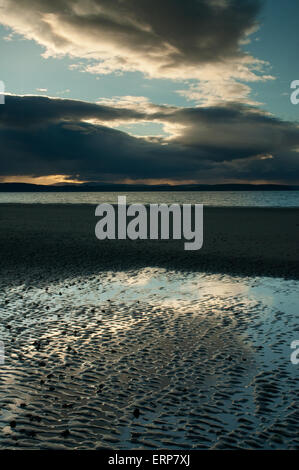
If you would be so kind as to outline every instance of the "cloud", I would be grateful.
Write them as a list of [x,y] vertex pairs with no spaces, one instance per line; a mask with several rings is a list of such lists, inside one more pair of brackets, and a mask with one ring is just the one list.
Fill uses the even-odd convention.
[[[293,151],[297,145],[299,129],[298,125],[278,119],[256,108],[236,103],[228,103],[230,104],[214,107],[184,108],[178,109],[172,114],[165,117],[166,122],[179,126],[177,134],[167,139],[172,143],[183,145],[188,148],[194,148],[207,149],[209,158],[230,160],[270,153]],[[212,157],[215,151],[215,158]]]
[[[143,98],[133,100],[126,96],[121,106],[117,107],[117,102],[112,106],[65,99],[57,99],[41,96],[22,96],[6,95],[6,105],[0,107],[0,132],[1,150],[0,175],[2,179],[15,175],[41,176],[58,175],[85,181],[162,180],[212,182],[235,181],[269,181],[298,183],[298,169],[299,128],[296,124],[280,120],[254,107],[233,103],[213,107],[183,108],[153,105]],[[116,125],[120,122],[160,122],[172,132],[168,137],[137,138],[102,124]]]
[[[269,76],[264,73],[267,63],[244,52],[244,44],[250,42],[250,37],[258,28],[257,17],[262,4],[261,0],[189,0],[185,3],[181,0],[60,0],[0,0],[1,22],[12,29],[16,33],[36,42],[45,48],[44,57],[67,55],[74,58],[87,59],[71,66],[86,72],[97,74],[105,74],[138,71],[151,78],[163,78],[179,80],[189,79],[225,81],[243,80],[248,81],[266,80]],[[243,88],[241,94],[247,96],[247,91]],[[232,100],[236,95],[236,91],[232,90]],[[226,93],[230,92],[227,85]]]
[[203,80],[195,84],[193,84],[187,89],[179,90],[176,92],[187,99],[187,100],[195,102],[199,106],[213,106],[225,102],[237,102],[257,106],[263,104],[250,98],[251,90],[250,86],[232,79],[225,79],[219,80]]
[[0,0],[0,22],[11,28],[13,32],[35,41],[44,47],[43,57],[54,57],[68,55],[76,60],[69,68],[98,75],[119,74],[127,72],[141,72],[148,78],[161,78],[175,80],[198,80],[195,84],[185,83],[186,90],[179,90],[180,94],[200,105],[207,106],[216,104],[221,101],[237,101],[250,104],[257,104],[250,96],[251,88],[247,83],[275,79],[268,71],[270,64],[245,52],[243,47],[251,41],[251,37],[258,29],[257,17],[263,0],[189,0],[185,3],[181,0],[82,0],[54,0],[50,2],[43,0]]
[[133,109],[124,110],[102,105],[76,100],[57,98],[53,98],[37,95],[26,95],[22,96],[12,95],[6,95],[7,102],[10,106],[6,106],[1,109],[1,115],[0,127],[4,124],[9,127],[33,127],[38,130],[40,128],[46,126],[50,123],[67,122],[80,122],[85,120],[102,121],[116,121],[120,119],[130,120],[140,118],[141,114]]

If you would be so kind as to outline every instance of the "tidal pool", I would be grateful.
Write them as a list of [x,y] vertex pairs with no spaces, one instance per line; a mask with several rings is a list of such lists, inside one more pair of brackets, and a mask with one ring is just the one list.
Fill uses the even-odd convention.
[[291,343],[299,339],[298,316],[298,281],[269,278],[244,278],[230,276],[169,271],[162,269],[147,268],[139,270],[122,272],[105,272],[83,277],[72,277],[47,283],[37,276],[29,283],[20,278],[12,283],[7,279],[0,279],[0,338],[5,348],[5,363],[0,366],[0,448],[29,448],[40,449],[67,448],[90,449],[94,448],[135,449],[167,448],[172,449],[228,448],[298,449],[298,366],[291,362]]

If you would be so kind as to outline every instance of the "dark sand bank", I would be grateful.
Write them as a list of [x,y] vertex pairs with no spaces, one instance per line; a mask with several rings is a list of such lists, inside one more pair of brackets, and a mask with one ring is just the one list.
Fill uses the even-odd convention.
[[299,229],[299,209],[271,208],[204,208],[204,245],[200,251],[184,251],[183,241],[129,241],[100,241],[96,239],[94,232],[97,219],[94,214],[95,206],[85,205],[39,205],[1,204],[0,209],[0,253],[2,269],[14,269],[18,267],[44,267],[50,269],[71,270],[76,272],[91,271],[102,269],[127,269],[146,266],[237,274],[275,276],[298,279],[299,275],[298,233]]

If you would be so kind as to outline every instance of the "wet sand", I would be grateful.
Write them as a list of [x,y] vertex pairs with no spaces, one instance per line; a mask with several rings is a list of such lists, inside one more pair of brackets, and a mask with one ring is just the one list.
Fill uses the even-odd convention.
[[36,276],[34,283],[14,282],[14,287],[2,278],[0,293],[1,336],[6,345],[6,360],[0,375],[0,447],[8,449],[162,449],[299,449],[298,426],[298,367],[290,362],[290,342],[298,338],[298,281],[268,278],[236,278],[224,275],[185,274],[167,270],[147,268],[124,272],[103,272],[97,275],[70,278],[46,284]]
[[[0,338],[5,344],[5,364],[0,366],[0,449],[158,449],[299,449],[298,428],[298,367],[290,362],[291,342],[298,339],[298,293],[297,210],[255,209],[206,209],[204,249],[199,252],[186,253],[180,242],[99,242],[94,235],[94,206],[36,206],[0,205]],[[273,277],[256,277],[259,273]]]
[[96,272],[100,269],[128,269],[148,266],[242,275],[252,275],[277,276],[299,279],[299,253],[298,248],[299,226],[299,209],[245,208],[204,208],[204,247],[198,251],[183,251],[183,241],[154,241],[148,240],[100,241],[96,239],[94,232],[97,219],[94,214],[95,206],[78,205],[0,204],[0,247],[1,269],[24,269],[28,266],[53,271]]

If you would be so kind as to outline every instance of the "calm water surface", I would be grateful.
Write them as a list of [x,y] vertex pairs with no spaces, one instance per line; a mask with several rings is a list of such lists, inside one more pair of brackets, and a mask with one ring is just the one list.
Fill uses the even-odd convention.
[[240,207],[299,207],[299,191],[246,191],[242,192],[238,191],[188,191],[170,192],[164,191],[162,192],[71,192],[67,193],[59,192],[48,193],[42,192],[8,192],[0,193],[0,203],[38,203],[45,204],[49,203],[53,204],[57,203],[70,204],[86,204],[117,203],[117,197],[127,195],[127,203],[141,203],[145,204],[154,203],[187,203],[191,204],[200,203],[206,206]]

